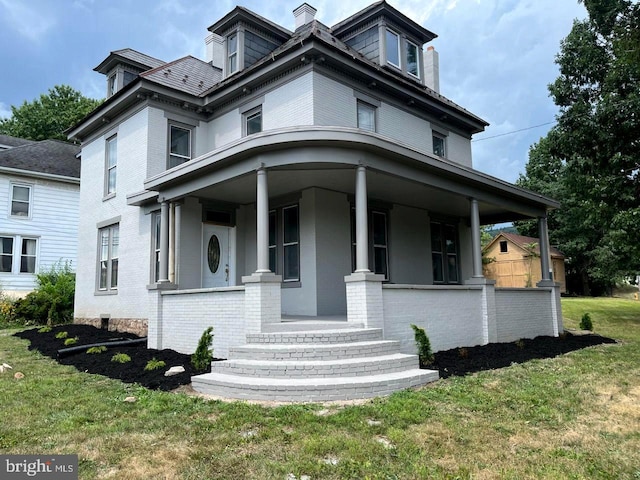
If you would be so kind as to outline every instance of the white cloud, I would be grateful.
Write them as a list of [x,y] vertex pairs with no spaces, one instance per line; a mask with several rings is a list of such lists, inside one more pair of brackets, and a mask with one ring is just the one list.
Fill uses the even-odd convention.
[[2,102],[0,102],[0,118],[9,118],[12,116],[12,112],[10,107],[6,104]]
[[17,2],[9,0],[0,0],[0,10],[4,12],[0,17],[4,17],[6,28],[12,28],[17,31],[20,35],[35,43],[41,43],[45,35],[57,24],[53,16],[51,11],[46,11],[40,6],[36,6],[29,2]]

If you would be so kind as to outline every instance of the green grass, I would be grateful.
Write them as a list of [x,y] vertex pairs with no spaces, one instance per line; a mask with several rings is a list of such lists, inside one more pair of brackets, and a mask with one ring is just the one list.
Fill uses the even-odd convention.
[[[416,391],[407,391],[356,406],[294,405],[274,407],[203,400],[183,394],[157,392],[74,370],[26,349],[27,342],[10,336],[15,330],[0,330],[0,362],[10,363],[14,369],[0,375],[0,402],[4,411],[0,425],[0,453],[67,453],[80,455],[80,479],[109,478],[214,479],[285,479],[290,474],[318,479],[527,479],[640,479],[640,302],[616,299],[563,299],[565,327],[576,328],[584,312],[590,313],[596,333],[622,340],[619,344],[596,346],[552,359],[539,360],[461,378],[452,377]],[[22,381],[12,378],[16,370],[26,374]],[[123,402],[127,396],[137,396],[137,403]]]

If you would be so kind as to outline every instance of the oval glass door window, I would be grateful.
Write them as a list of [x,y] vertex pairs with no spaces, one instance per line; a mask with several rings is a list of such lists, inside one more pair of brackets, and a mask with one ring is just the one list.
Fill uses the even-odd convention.
[[208,267],[212,273],[216,273],[219,267],[221,254],[220,247],[220,243],[218,238],[216,235],[212,235],[208,243],[207,254]]

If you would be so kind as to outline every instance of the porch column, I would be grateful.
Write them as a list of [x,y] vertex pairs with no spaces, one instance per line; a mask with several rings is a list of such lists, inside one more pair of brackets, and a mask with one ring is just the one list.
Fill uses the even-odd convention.
[[168,273],[169,269],[168,267],[169,259],[169,202],[165,201],[161,201],[161,217],[160,240],[160,262],[159,283],[169,283]]
[[179,284],[180,249],[181,219],[181,202],[175,203],[174,222],[174,279],[173,281],[177,284]]
[[539,248],[540,246],[541,275],[542,281],[552,281],[550,267],[550,253],[547,220],[546,216],[538,217],[538,227],[540,243]]
[[171,202],[169,208],[169,239],[168,278],[171,283],[175,283],[175,203]]
[[368,217],[366,171],[365,167],[361,165],[357,167],[356,176],[355,194],[356,238],[356,273],[360,272],[365,273],[370,272],[369,268],[368,251]]
[[257,195],[256,199],[257,221],[257,268],[256,273],[266,273],[270,272],[269,265],[269,209],[268,194],[267,173],[265,169],[261,167],[257,171]]
[[472,249],[473,270],[472,277],[475,278],[483,278],[482,263],[481,241],[480,230],[479,209],[477,200],[473,198],[470,199],[471,212],[470,217],[471,217]]

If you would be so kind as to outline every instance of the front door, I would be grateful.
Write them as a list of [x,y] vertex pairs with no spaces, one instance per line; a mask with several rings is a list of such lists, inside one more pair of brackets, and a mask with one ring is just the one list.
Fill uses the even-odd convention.
[[202,273],[202,287],[205,288],[230,286],[231,274],[230,254],[231,232],[232,228],[225,226],[207,224],[203,224],[202,261],[203,259]]

